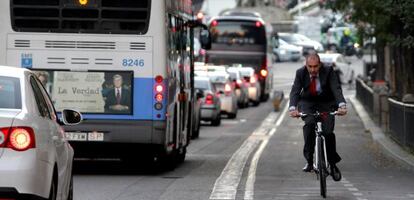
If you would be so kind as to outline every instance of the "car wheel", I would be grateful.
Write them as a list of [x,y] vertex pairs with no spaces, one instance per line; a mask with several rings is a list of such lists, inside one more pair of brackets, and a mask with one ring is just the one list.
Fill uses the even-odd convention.
[[221,116],[219,115],[218,114],[217,118],[212,121],[212,125],[215,126],[220,126],[221,122]]
[[229,119],[235,119],[237,116],[237,112],[233,113],[229,113],[228,116]]
[[260,103],[260,101],[258,99],[257,101],[253,101],[253,106],[255,107],[259,105]]
[[50,190],[49,196],[48,200],[56,200],[57,196],[57,182],[55,177],[53,177]]
[[69,188],[68,196],[67,200],[73,200],[73,174],[71,174],[71,176]]

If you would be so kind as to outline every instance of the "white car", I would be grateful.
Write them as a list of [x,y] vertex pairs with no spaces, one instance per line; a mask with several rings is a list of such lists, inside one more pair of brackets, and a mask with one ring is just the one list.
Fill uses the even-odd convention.
[[285,41],[290,44],[297,45],[295,46],[300,46],[303,48],[302,53],[306,56],[310,51],[314,51],[323,52],[324,50],[322,44],[316,41],[310,39],[303,35],[294,33],[279,33],[278,36]]
[[258,106],[260,103],[261,89],[260,82],[259,82],[254,70],[252,67],[241,67],[240,70],[242,76],[245,80],[245,84],[248,89],[248,94],[250,102],[252,102],[254,106]]
[[273,49],[273,52],[275,56],[275,61],[279,62],[290,61],[299,61],[302,56],[302,51],[303,47],[298,46],[290,44],[281,39],[279,39],[279,47]]
[[322,63],[326,66],[332,66],[337,74],[340,82],[343,84],[349,83],[349,84],[353,82],[354,78],[354,71],[351,67],[350,65],[351,63],[346,61],[343,55],[338,53],[333,53],[331,54],[319,54]]
[[235,87],[230,80],[230,75],[225,71],[214,71],[208,73],[208,76],[216,89],[217,93],[216,95],[219,96],[221,104],[221,113],[225,114],[229,117],[227,118],[233,119],[237,117],[238,109],[237,100],[238,100],[237,96],[235,92]]
[[0,185],[0,199],[50,199],[54,200],[58,199],[69,200],[73,200],[73,190],[72,165],[74,153],[72,148],[66,140],[64,130],[59,126],[63,124],[70,125],[79,124],[82,119],[81,113],[71,110],[63,110],[61,121],[57,116],[53,105],[46,91],[34,73],[26,69],[13,67],[0,66]]

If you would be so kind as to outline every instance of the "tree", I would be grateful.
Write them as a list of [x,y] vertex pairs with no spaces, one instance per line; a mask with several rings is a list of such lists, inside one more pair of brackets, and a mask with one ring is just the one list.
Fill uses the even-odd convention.
[[[340,11],[349,16],[349,20],[357,25],[360,35],[365,38],[374,36],[376,37],[377,67],[377,79],[386,79],[385,74],[385,47],[388,46],[390,50],[391,64],[391,70],[389,79],[391,88],[394,95],[401,97],[405,94],[410,93],[414,93],[414,50],[414,1],[412,0],[336,0],[330,0],[327,5],[334,11]],[[365,27],[372,27],[374,32]]]

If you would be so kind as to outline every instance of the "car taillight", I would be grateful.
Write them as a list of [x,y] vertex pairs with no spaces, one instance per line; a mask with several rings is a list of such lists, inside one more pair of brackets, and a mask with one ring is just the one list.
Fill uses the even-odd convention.
[[261,69],[260,71],[260,75],[263,77],[267,77],[268,73],[269,72],[265,69]]
[[256,78],[253,74],[250,78],[250,83],[252,84],[256,83]]
[[207,94],[205,100],[205,104],[210,105],[214,104],[214,96],[211,94]]
[[225,93],[230,93],[232,90],[231,86],[227,83],[225,86]]
[[34,132],[32,128],[28,127],[7,127],[5,128],[1,128],[0,130],[2,135],[4,135],[3,141],[2,142],[0,138],[0,147],[3,147],[10,148],[17,151],[23,151],[27,150],[31,148],[35,148],[35,141]]
[[213,27],[218,25],[218,21],[215,20],[211,22],[211,26],[213,26]]

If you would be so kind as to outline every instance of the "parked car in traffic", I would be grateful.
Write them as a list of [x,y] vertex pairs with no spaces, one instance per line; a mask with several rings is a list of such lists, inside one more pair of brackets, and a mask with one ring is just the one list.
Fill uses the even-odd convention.
[[260,104],[260,96],[261,88],[260,84],[257,79],[257,77],[254,72],[254,69],[251,67],[241,67],[240,70],[242,76],[245,80],[245,84],[248,89],[248,94],[250,102],[252,102],[254,106],[256,106]]
[[198,94],[198,98],[199,98],[201,102],[200,117],[202,121],[209,121],[211,122],[213,126],[219,126],[221,123],[221,106],[220,99],[216,94],[216,90],[213,84],[211,83],[210,78],[206,77],[195,76],[194,80],[196,93]]
[[319,54],[322,63],[327,66],[332,66],[337,74],[339,79],[339,80],[342,84],[347,83],[349,84],[353,82],[354,78],[354,71],[351,67],[350,65],[351,63],[346,61],[343,55],[338,53],[330,53],[326,54]]
[[73,200],[73,182],[72,167],[74,152],[72,148],[65,138],[65,133],[61,125],[74,125],[81,122],[82,118],[81,113],[71,110],[63,110],[60,119],[56,113],[53,105],[46,91],[34,73],[26,69],[13,67],[0,66],[0,199],[49,199],[54,200],[58,199]]
[[278,47],[273,49],[273,52],[275,59],[276,62],[293,61],[299,61],[302,56],[302,51],[303,47],[290,44],[285,41],[281,39],[279,39],[279,45]]
[[228,71],[215,71],[213,72],[209,72],[208,75],[211,81],[215,87],[217,91],[216,95],[218,95],[220,99],[221,105],[221,113],[225,114],[229,117],[227,118],[233,119],[237,117],[238,108],[237,103],[237,96],[235,92],[235,88],[231,81],[230,80],[230,75],[226,72]]
[[238,67],[230,67],[226,70],[229,74],[234,88],[235,88],[235,92],[237,97],[238,106],[239,108],[243,108],[248,107],[249,103],[248,88],[245,83],[246,81],[242,76],[240,71]]

